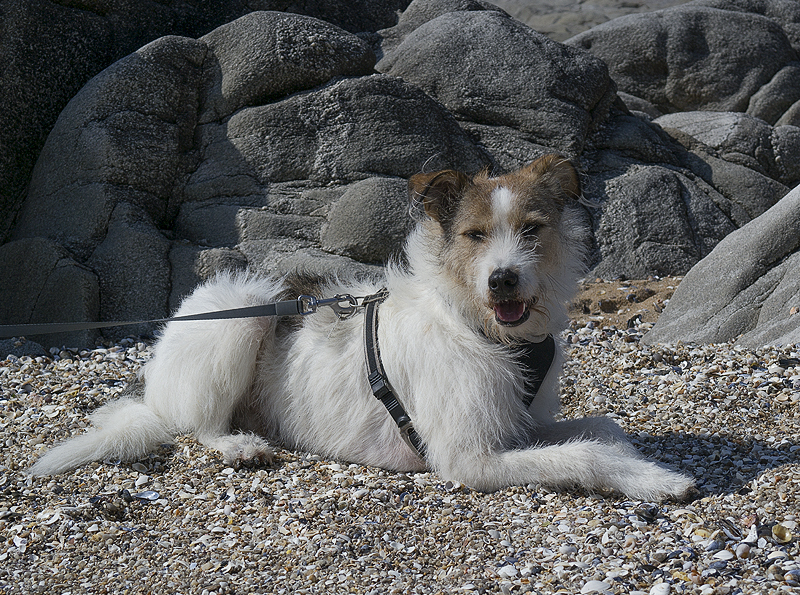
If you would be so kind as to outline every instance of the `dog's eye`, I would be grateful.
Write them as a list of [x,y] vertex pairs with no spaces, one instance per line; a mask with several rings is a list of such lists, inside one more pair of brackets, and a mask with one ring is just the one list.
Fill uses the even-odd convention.
[[475,242],[480,242],[484,241],[486,236],[485,233],[479,230],[469,230],[463,234]]
[[527,225],[522,228],[520,233],[524,238],[529,239],[538,239],[540,233],[542,228],[540,225]]

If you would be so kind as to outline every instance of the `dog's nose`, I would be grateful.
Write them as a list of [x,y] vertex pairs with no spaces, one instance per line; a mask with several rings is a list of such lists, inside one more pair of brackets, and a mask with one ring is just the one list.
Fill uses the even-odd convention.
[[512,293],[518,282],[518,275],[513,271],[509,269],[496,269],[490,276],[488,282],[490,291],[499,295],[506,295]]

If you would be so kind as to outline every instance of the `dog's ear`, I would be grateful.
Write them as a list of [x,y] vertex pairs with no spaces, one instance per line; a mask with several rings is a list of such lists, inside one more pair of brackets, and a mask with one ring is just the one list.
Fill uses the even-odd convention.
[[578,172],[568,159],[558,154],[548,154],[539,158],[532,163],[524,167],[520,171],[521,173],[534,176],[538,178],[549,178],[555,181],[560,187],[566,197],[573,200],[579,200],[582,193],[580,180]]
[[459,198],[470,181],[469,177],[462,173],[452,170],[445,170],[433,173],[422,173],[412,176],[409,180],[409,196],[412,204],[421,204],[429,217],[440,223],[451,214]]

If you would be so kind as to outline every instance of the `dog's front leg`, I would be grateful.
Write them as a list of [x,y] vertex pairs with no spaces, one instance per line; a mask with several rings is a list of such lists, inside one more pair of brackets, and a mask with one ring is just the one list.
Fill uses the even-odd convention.
[[597,440],[577,439],[558,444],[514,450],[497,450],[473,454],[451,452],[444,456],[429,450],[433,466],[444,478],[459,481],[479,490],[492,491],[512,485],[540,484],[556,488],[582,487],[588,490],[612,489],[629,497],[644,500],[683,499],[695,484],[691,478],[644,459],[634,453],[629,445],[618,442],[604,442]]

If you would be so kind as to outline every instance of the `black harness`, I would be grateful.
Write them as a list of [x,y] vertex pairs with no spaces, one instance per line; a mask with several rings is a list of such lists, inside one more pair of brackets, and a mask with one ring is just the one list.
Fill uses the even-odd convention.
[[[396,396],[388,380],[381,360],[378,339],[378,307],[388,296],[388,292],[385,288],[377,293],[364,299],[365,313],[365,349],[368,378],[374,396],[383,403],[397,425],[403,440],[424,460],[426,453],[426,447],[414,428],[411,419]],[[526,342],[520,345],[521,355],[520,360],[527,370],[522,401],[526,409],[530,406],[539,390],[555,357],[555,342],[553,336],[549,334],[542,342]]]

